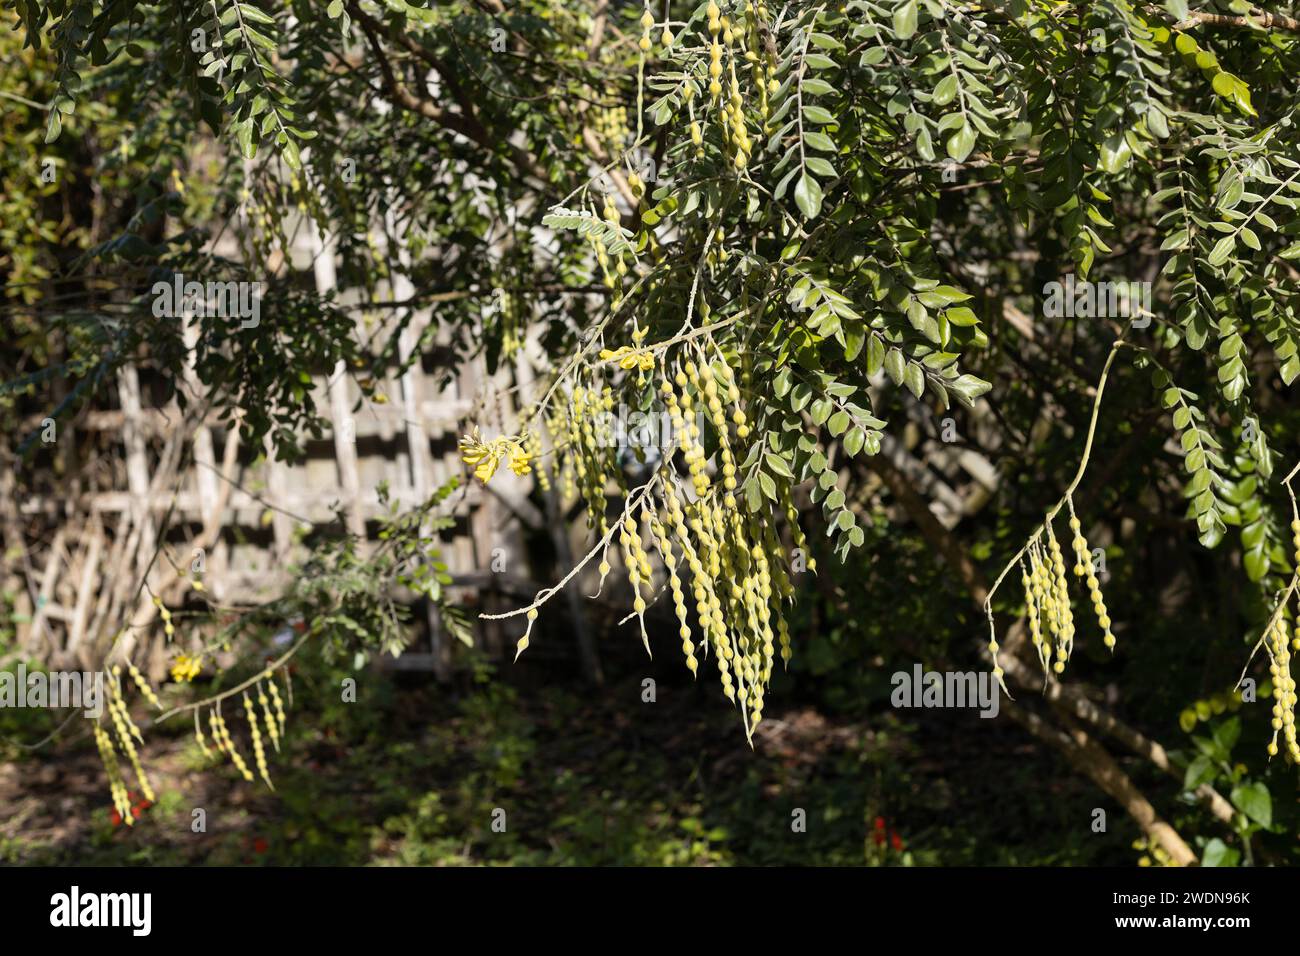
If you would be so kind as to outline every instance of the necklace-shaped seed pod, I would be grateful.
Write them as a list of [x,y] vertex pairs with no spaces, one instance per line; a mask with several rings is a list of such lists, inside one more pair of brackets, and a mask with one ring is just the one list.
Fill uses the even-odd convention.
[[152,706],[159,710],[163,709],[162,705],[152,687],[144,676],[129,659],[126,663],[129,674],[145,700]]
[[223,755],[228,754],[215,706],[209,713],[209,727],[217,752]]
[[133,737],[143,742],[140,732],[131,719],[125,703],[120,694],[120,685],[111,694],[108,701],[108,710],[118,738],[118,744],[131,766],[146,800],[155,803],[156,797],[148,777],[140,761]]
[[[1022,560],[1020,564],[1023,588],[1025,593],[1026,613],[1031,640],[1041,666],[1046,670],[1050,664],[1042,631],[1041,610],[1033,578]],[[996,640],[991,640],[989,649],[995,660],[999,648]]]
[[257,686],[257,699],[268,734],[277,753],[280,749],[280,735],[277,720],[271,709],[270,703],[261,681]]
[[195,737],[197,743],[204,758],[210,760],[212,755],[207,746],[204,735],[202,731],[200,709],[194,709]]
[[246,692],[242,695],[245,708],[245,713],[250,731],[255,763],[259,774],[270,790],[275,790],[270,778],[265,750],[258,724],[258,715],[251,700]]
[[278,725],[280,736],[284,736],[286,724],[286,714],[280,694],[272,672],[268,671],[264,676],[265,683],[276,713],[276,721]]
[[1269,624],[1266,643],[1270,656],[1270,673],[1274,688],[1272,718],[1273,737],[1268,747],[1269,756],[1274,756],[1279,752],[1278,737],[1280,732],[1289,757],[1296,762],[1300,762],[1300,747],[1297,743],[1294,710],[1296,699],[1296,684],[1291,674],[1290,657],[1284,608],[1276,614]]
[[[648,634],[645,627],[644,615],[647,605],[641,593],[641,585],[643,577],[643,569],[648,562],[640,548],[640,541],[635,522],[630,516],[624,519],[619,529],[619,537],[628,579],[634,596],[633,610],[638,619],[644,647],[650,653]],[[648,589],[651,582],[646,581]]]
[[1053,669],[1058,674],[1063,672],[1072,650],[1074,629],[1073,617],[1068,589],[1068,580],[1062,552],[1053,530],[1052,523],[1048,521],[1045,528],[1048,542],[1051,582],[1057,621],[1056,635],[1057,639]]
[[253,782],[254,776],[234,742],[224,718],[218,709],[214,707],[215,723],[217,729],[221,736],[223,749],[230,758],[236,769],[247,782]]
[[121,772],[111,738],[98,721],[93,724],[92,732],[109,781],[111,800],[119,816],[128,826],[133,825],[133,816],[125,784],[122,779]]

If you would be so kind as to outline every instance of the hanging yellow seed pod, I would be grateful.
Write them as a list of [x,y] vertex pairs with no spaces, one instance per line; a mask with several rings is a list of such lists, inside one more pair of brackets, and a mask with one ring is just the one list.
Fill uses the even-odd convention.
[[254,754],[255,764],[262,779],[270,789],[275,790],[270,780],[264,746],[259,728],[258,715],[251,700],[246,692],[242,695],[245,708],[245,713],[249,727]]
[[153,689],[145,677],[129,659],[126,663],[129,674],[142,695],[149,704],[160,710],[163,709],[160,701]]

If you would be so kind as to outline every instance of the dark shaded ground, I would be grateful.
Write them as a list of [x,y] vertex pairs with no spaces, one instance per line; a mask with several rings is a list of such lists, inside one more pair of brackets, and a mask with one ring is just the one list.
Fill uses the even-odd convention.
[[[103,770],[84,733],[36,756],[0,766],[0,861],[10,863],[101,864],[581,864],[684,865],[795,864],[835,865],[1134,864],[1132,825],[1079,778],[1004,720],[978,720],[968,713],[881,710],[859,718],[833,717],[776,693],[750,751],[737,717],[710,680],[660,679],[655,703],[642,702],[641,677],[629,672],[600,692],[534,672],[525,688],[495,680],[444,687],[406,676],[399,686],[372,673],[362,678],[358,704],[330,702],[337,673],[304,676],[301,697],[290,716],[286,749],[270,761],[275,791],[242,781],[228,763],[207,767],[183,724],[146,734],[145,758],[160,798],[132,828],[113,825]],[[1108,808],[1110,833],[1091,832],[1094,806]],[[206,832],[192,832],[195,808],[205,811]],[[497,810],[505,810],[505,833],[491,829]],[[793,830],[798,810],[805,811],[806,833]]]

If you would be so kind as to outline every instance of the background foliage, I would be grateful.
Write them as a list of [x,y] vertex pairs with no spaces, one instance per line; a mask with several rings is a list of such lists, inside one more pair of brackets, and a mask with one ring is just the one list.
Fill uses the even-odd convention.
[[[751,733],[764,704],[779,723],[706,785],[697,778],[654,799],[617,790],[627,775],[677,779],[696,753],[727,759],[698,740],[721,714],[710,659],[691,708],[671,709],[684,737],[643,763],[553,752],[554,728],[620,713],[528,661],[482,685],[467,675],[430,718],[391,725],[424,692],[399,686],[383,706],[339,708],[323,690],[289,767],[334,733],[343,770],[322,796],[306,771],[282,789],[272,853],[313,862],[776,862],[886,862],[896,827],[915,862],[1161,862],[1127,820],[1094,837],[1081,767],[996,721],[1000,747],[1031,746],[1031,771],[1005,778],[1029,816],[967,780],[997,747],[941,750],[940,765],[957,780],[936,797],[925,756],[945,718],[889,713],[887,675],[914,662],[985,669],[980,591],[1064,492],[1079,466],[1103,362],[1122,338],[1076,505],[1090,541],[1104,549],[1115,655],[1085,613],[1067,681],[1169,749],[1175,773],[1120,758],[1205,863],[1290,862],[1295,767],[1266,753],[1273,696],[1245,706],[1229,694],[1297,565],[1282,477],[1295,463],[1300,175],[1296,123],[1300,30],[1287,5],[1021,1],[983,5],[931,0],[787,4],[476,2],[141,3],[14,0],[0,42],[0,97],[4,98],[0,262],[5,281],[0,408],[20,495],[73,479],[86,462],[31,441],[32,416],[69,420],[102,402],[112,371],[131,359],[176,389],[189,357],[213,407],[238,415],[244,440],[292,460],[324,428],[303,379],[345,361],[367,397],[418,306],[435,308],[422,348],[450,333],[450,360],[507,368],[529,341],[547,358],[518,430],[545,431],[559,449],[535,465],[559,484],[574,470],[596,544],[643,482],[618,452],[572,441],[574,388],[609,391],[636,409],[662,408],[661,383],[706,405],[695,363],[735,375],[737,396],[699,442],[716,479],[730,454],[737,477],[716,544],[725,578],[748,582],[727,607],[760,693],[740,706]],[[247,615],[234,635],[256,662],[277,623],[300,613],[316,628],[303,665],[320,683],[356,653],[401,647],[407,622],[389,608],[388,586],[409,583],[428,513],[395,518],[379,556],[360,555],[345,538],[322,538],[293,595]],[[898,462],[945,421],[998,473],[988,503],[949,528],[926,523],[925,485]],[[268,284],[257,329],[206,321],[194,349],[148,306],[152,281],[175,272]],[[307,215],[336,240],[341,286],[374,290],[397,267],[409,272],[416,298],[367,325],[276,259]],[[1070,273],[1080,282],[1151,282],[1150,315],[1046,314],[1045,287]],[[559,840],[463,841],[497,794],[534,793],[540,780]],[[761,754],[806,712],[864,743],[806,766]],[[796,852],[755,821],[771,788],[823,806],[826,828]],[[644,669],[627,626],[609,610],[601,645],[624,681]],[[678,629],[666,596],[643,615],[665,681]],[[647,495],[657,505],[689,463],[670,455]],[[1190,794],[1209,783],[1231,804],[1229,819],[1213,819]],[[545,606],[532,645],[565,633],[559,602]],[[770,573],[798,545],[816,559],[816,574]],[[788,673],[773,664],[776,622],[787,622],[793,653]],[[110,859],[138,851],[98,824],[93,844]],[[1009,588],[995,600],[1000,633],[1025,610]],[[458,624],[437,572],[415,581]],[[605,811],[593,815],[584,779],[613,787]],[[61,852],[7,835],[14,858]],[[371,774],[378,794],[356,810],[355,781]],[[619,569],[610,588],[625,609],[637,598]],[[1255,658],[1249,672],[1269,691],[1268,659]],[[1028,711],[1061,719],[1021,687]],[[235,859],[244,848],[219,842],[211,858]],[[420,760],[418,785],[393,766]],[[211,251],[228,234],[241,255]]]

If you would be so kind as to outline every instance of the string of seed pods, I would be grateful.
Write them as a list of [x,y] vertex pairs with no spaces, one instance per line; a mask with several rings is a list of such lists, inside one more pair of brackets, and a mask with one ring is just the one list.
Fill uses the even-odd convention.
[[647,5],[640,19],[640,24],[642,28],[642,35],[638,43],[639,49],[644,53],[649,52],[652,47],[652,41],[650,35],[651,29],[654,23],[654,17]]
[[1075,556],[1074,572],[1076,576],[1085,578],[1095,615],[1103,632],[1103,643],[1106,648],[1114,650],[1116,639],[1111,630],[1111,622],[1092,560],[1091,550],[1081,528],[1081,523],[1074,511],[1072,499],[1067,499],[1070,515],[1069,525],[1073,533],[1072,545]]
[[217,743],[218,749],[229,757],[236,769],[247,782],[251,782],[255,779],[252,773],[230,734],[229,729],[220,711],[219,706],[214,706],[209,714],[214,737]]
[[194,711],[195,737],[197,743],[205,759],[211,760],[212,756],[212,752],[207,747],[201,724],[201,716],[200,709],[196,708]]
[[126,664],[129,675],[146,701],[152,706],[159,710],[164,709],[156,693],[143,674],[128,660]]
[[[1031,643],[1043,669],[1059,675],[1063,673],[1073,652],[1076,627],[1070,598],[1065,559],[1053,526],[1054,511],[1026,544],[1018,561],[1025,598],[1026,616]],[[1067,495],[1064,504],[1068,507],[1074,575],[1085,580],[1096,619],[1103,635],[1103,646],[1113,650],[1116,641],[1098,577],[1092,563],[1091,552],[1071,497]],[[1000,680],[1005,676],[998,658],[1000,647],[993,629],[991,607],[989,615],[991,633],[988,648],[994,662],[993,674]]]
[[1279,752],[1278,738],[1280,733],[1288,755],[1293,762],[1300,762],[1300,746],[1297,742],[1297,737],[1294,710],[1296,702],[1296,683],[1291,672],[1291,658],[1287,625],[1284,613],[1279,613],[1271,620],[1265,642],[1270,655],[1270,673],[1274,689],[1271,725],[1274,734],[1267,748],[1269,756],[1276,756]]
[[[1291,762],[1300,763],[1300,745],[1297,741],[1295,710],[1297,699],[1297,689],[1291,666],[1291,650],[1300,648],[1300,613],[1296,617],[1294,629],[1290,634],[1287,619],[1290,612],[1290,601],[1297,592],[1297,584],[1300,580],[1300,514],[1296,514],[1296,502],[1292,498],[1293,518],[1290,526],[1293,539],[1294,572],[1292,580],[1266,626],[1262,641],[1270,657],[1269,670],[1274,689],[1271,723],[1273,734],[1267,749],[1269,756],[1276,756],[1283,746]],[[1279,734],[1283,742],[1279,746]]]
[[272,712],[270,702],[260,681],[257,687],[257,699],[268,735],[276,752],[280,752],[280,732],[276,715]]
[[[275,790],[270,777],[263,732],[278,753],[285,734],[286,718],[284,701],[272,670],[266,670],[258,678],[251,694],[245,690],[242,695],[244,710],[257,773],[270,789]],[[235,743],[218,704],[209,709],[208,718],[210,733],[217,752],[229,758],[242,777],[249,782],[254,781],[254,775]],[[195,739],[205,758],[211,758],[212,752],[208,749],[198,709],[195,713]]]
[[264,676],[264,682],[271,699],[275,712],[276,721],[278,725],[280,738],[284,737],[286,724],[286,715],[284,705],[272,672],[268,670]]
[[111,738],[97,720],[91,728],[101,760],[105,767],[109,783],[111,800],[121,820],[129,826],[133,825],[134,821],[127,788],[124,782]]
[[172,614],[159,597],[153,597],[153,603],[158,610],[160,618],[164,624],[164,634],[169,640],[174,635],[175,629],[172,620]]
[[[667,595],[686,667],[697,677],[701,660],[713,656],[724,696],[739,707],[748,737],[763,719],[766,693],[778,656],[784,664],[792,657],[792,640],[780,606],[793,598],[792,574],[817,568],[800,527],[791,491],[792,474],[773,487],[776,507],[760,506],[757,514],[741,489],[741,464],[750,454],[751,429],[738,374],[710,339],[689,344],[668,366],[641,358],[648,328],[634,324],[632,346],[601,352],[602,368],[614,377],[603,385],[592,368],[583,371],[572,388],[566,412],[560,419],[562,475],[570,475],[577,494],[586,499],[592,528],[602,531],[596,548],[602,584],[611,572],[610,547],[621,562],[644,647],[650,651],[647,615],[658,598]],[[650,389],[649,375],[654,375],[653,404],[671,423],[671,437],[652,459],[655,463],[634,501],[626,474],[607,435],[598,435],[597,418],[613,409],[614,388]],[[539,607],[550,595],[542,595],[524,611],[528,625],[516,644],[517,655],[529,646]],[[604,518],[610,485],[616,483],[628,503],[613,525]],[[788,518],[797,561],[786,547],[772,519],[779,514]]]
[[[738,35],[729,17],[722,15],[720,8],[711,0],[706,10],[706,25],[710,38],[710,62],[708,68],[709,81],[708,90],[718,108],[718,120],[733,163],[737,169],[743,169],[748,163],[753,150],[753,144],[747,132],[743,101],[736,69],[736,46],[741,48],[741,56],[746,58],[755,51],[744,49],[751,30],[741,30]],[[723,81],[724,71],[726,75],[725,96]],[[691,139],[696,140],[695,129]],[[727,63],[723,66],[724,52]]]
[[253,747],[255,763],[259,774],[270,789],[275,790],[269,776],[265,751],[259,726],[258,715],[253,703],[246,692],[242,695],[245,708],[245,712]]
[[778,51],[769,26],[770,19],[766,4],[761,2],[757,4],[747,0],[744,11],[747,28],[748,48],[743,56],[750,65],[753,86],[758,92],[759,113],[765,124],[771,115],[770,96],[777,92],[779,85],[775,77],[778,65]]
[[143,738],[138,728],[131,718],[125,701],[122,695],[120,681],[120,667],[114,667],[113,672],[114,681],[108,696],[108,712],[122,752],[130,764],[140,786],[142,794],[147,801],[154,802],[156,798],[147,774],[142,765],[135,745],[137,741],[143,746]]

